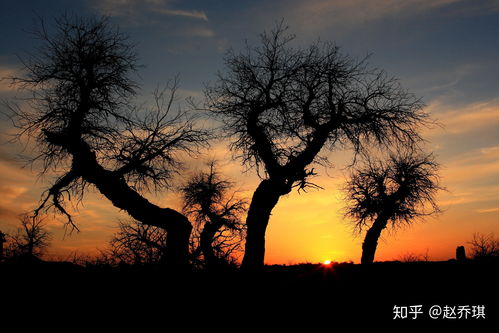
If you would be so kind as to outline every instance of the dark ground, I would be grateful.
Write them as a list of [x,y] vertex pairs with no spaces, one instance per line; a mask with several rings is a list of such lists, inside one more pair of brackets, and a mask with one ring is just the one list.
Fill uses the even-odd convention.
[[[239,331],[243,328],[267,329],[271,324],[281,328],[307,325],[307,332],[316,330],[311,328],[323,327],[330,331],[346,331],[337,327],[339,322],[348,322],[351,327],[387,323],[395,325],[452,325],[478,327],[485,323],[498,322],[498,261],[450,261],[409,263],[389,262],[365,266],[350,264],[335,264],[330,267],[311,264],[288,266],[266,266],[263,272],[250,274],[235,270],[220,273],[198,272],[174,274],[151,267],[122,267],[118,269],[97,266],[84,268],[67,263],[1,264],[0,269],[2,309],[0,316],[4,319],[29,312],[57,322],[61,319],[81,322],[104,319],[122,323],[141,321],[148,323],[159,322],[166,326],[179,320],[189,327],[196,325],[203,327],[217,326],[224,331]],[[484,305],[486,320],[471,318],[471,312],[467,319],[441,319],[431,319],[427,311],[434,305],[454,307]],[[409,313],[407,319],[394,319],[394,305],[401,306],[422,305],[422,312],[415,321]]]

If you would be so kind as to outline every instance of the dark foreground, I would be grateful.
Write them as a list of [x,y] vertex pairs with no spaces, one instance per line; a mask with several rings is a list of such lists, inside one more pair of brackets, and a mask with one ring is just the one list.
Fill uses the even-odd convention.
[[[224,331],[238,331],[252,328],[266,330],[271,325],[284,328],[306,323],[312,332],[314,327],[328,327],[327,331],[340,331],[333,328],[340,322],[349,322],[350,327],[370,325],[386,322],[392,324],[467,325],[472,327],[498,320],[498,261],[474,261],[460,262],[443,262],[399,263],[378,263],[365,267],[353,264],[276,266],[267,266],[264,271],[250,274],[235,270],[214,273],[206,272],[172,273],[152,267],[114,269],[103,267],[80,267],[63,263],[48,263],[32,265],[0,265],[2,310],[3,320],[12,315],[32,311],[56,322],[61,319],[79,322],[104,319],[124,323],[130,322],[161,323],[166,327],[179,320],[189,326],[217,327]],[[475,306],[483,307],[485,320],[480,314]],[[178,329],[161,331],[184,331]]]

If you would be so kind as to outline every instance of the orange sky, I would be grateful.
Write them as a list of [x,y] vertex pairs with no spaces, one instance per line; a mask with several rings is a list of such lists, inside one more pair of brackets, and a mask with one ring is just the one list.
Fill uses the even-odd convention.
[[[147,66],[141,72],[142,97],[150,95],[156,85],[180,72],[182,94],[202,97],[203,83],[213,80],[217,70],[223,70],[221,59],[228,46],[240,47],[245,38],[254,41],[258,33],[274,24],[276,18],[285,17],[300,43],[318,39],[336,41],[348,53],[361,58],[372,51],[371,63],[402,79],[402,85],[425,100],[427,110],[444,126],[426,130],[423,135],[428,141],[428,150],[434,151],[441,166],[442,184],[448,190],[439,194],[439,203],[444,213],[393,234],[384,234],[378,246],[376,260],[395,260],[406,254],[429,255],[431,260],[444,260],[454,257],[456,246],[468,244],[475,232],[499,235],[499,116],[497,38],[499,31],[499,6],[496,1],[428,0],[399,2],[390,0],[360,1],[320,0],[273,0],[199,2],[195,1],[89,0],[64,2],[65,10],[89,14],[106,14],[138,43],[140,60]],[[335,168],[327,171],[319,167],[316,183],[326,189],[299,194],[294,192],[280,200],[272,214],[267,234],[266,263],[287,264],[331,260],[360,262],[362,237],[353,237],[349,223],[342,218],[341,187],[348,172],[344,168],[349,161],[347,152],[335,152],[330,155]],[[92,256],[105,247],[117,227],[117,219],[126,217],[99,194],[89,191],[75,216],[80,232],[65,236],[63,221],[50,217],[48,228],[55,235],[47,255],[62,258],[75,254]],[[39,180],[36,169],[24,168],[16,157],[22,146],[3,143],[0,147],[0,230],[13,233],[17,227],[18,215],[35,207],[43,191],[51,181],[50,174]],[[0,78],[17,74],[21,64],[15,55],[29,50],[31,42],[24,31],[30,27],[32,17],[26,14],[28,8],[50,19],[62,9],[57,1],[28,1],[2,1],[0,26],[5,33],[0,35]],[[222,172],[236,183],[249,198],[259,182],[253,169],[244,174],[238,162],[232,161],[223,141],[216,144],[188,172],[194,171],[205,160],[214,157],[221,161]],[[179,196],[171,191],[147,196],[154,202],[165,207],[180,208]],[[8,119],[0,117],[0,142],[4,143],[13,130]],[[17,92],[4,80],[0,80],[0,99],[12,99]]]
[[[445,160],[440,159],[442,182],[448,191],[439,193],[439,202],[444,211],[440,216],[426,218],[425,222],[417,223],[412,227],[393,233],[385,231],[379,243],[376,260],[395,260],[408,253],[420,255],[428,254],[431,260],[446,260],[454,256],[456,246],[466,244],[475,232],[499,234],[499,185],[487,180],[496,178],[499,168],[499,146],[491,146],[477,151],[470,151]],[[315,182],[326,189],[299,194],[295,191],[281,199],[273,212],[268,229],[266,264],[290,264],[304,262],[317,262],[326,260],[359,262],[362,238],[353,236],[349,222],[343,218],[341,211],[343,207],[341,188],[345,177],[348,173],[344,166],[348,159],[348,152],[330,154],[336,168],[325,170],[319,167],[320,175]],[[90,255],[98,253],[97,249],[104,249],[108,240],[116,230],[117,220],[126,217],[97,192],[89,192],[75,215],[80,231],[64,236],[63,219],[49,221],[49,229],[55,236],[48,255],[63,258],[71,254]],[[5,159],[0,161],[1,198],[0,203],[2,220],[0,226],[3,231],[15,231],[16,215],[33,207],[47,182],[39,179],[34,171],[21,168],[18,161]],[[464,135],[482,132],[499,125],[499,117],[494,117],[499,111],[498,103],[491,105],[470,105],[468,116],[460,119],[449,113],[449,118],[441,118],[444,128],[430,129],[426,135],[431,141],[430,146],[437,147],[447,140],[455,140]],[[250,197],[259,180],[252,170],[244,173],[238,162],[230,160],[224,143],[218,143],[201,158],[207,159],[214,157],[221,161],[220,165],[222,174],[236,181],[244,196]],[[152,201],[164,206],[179,208],[180,202],[177,194],[168,192],[149,196]],[[198,160],[188,173],[200,167]]]

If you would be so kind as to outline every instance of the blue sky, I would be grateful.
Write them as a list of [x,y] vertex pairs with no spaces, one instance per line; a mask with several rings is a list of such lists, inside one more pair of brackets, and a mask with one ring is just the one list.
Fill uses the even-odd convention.
[[107,15],[138,44],[141,62],[148,67],[141,73],[146,85],[154,85],[177,73],[182,75],[185,90],[202,90],[202,83],[212,79],[215,71],[222,68],[221,55],[228,46],[240,47],[246,38],[253,42],[262,30],[271,28],[274,22],[284,18],[299,41],[304,43],[315,38],[335,41],[348,53],[359,57],[372,53],[371,63],[401,78],[406,86],[417,94],[423,94],[427,100],[441,96],[442,90],[452,83],[453,95],[448,103],[464,103],[493,97],[495,89],[493,83],[499,73],[497,61],[499,26],[499,2],[482,0],[464,1],[453,0],[359,1],[318,0],[242,1],[119,0],[49,1],[2,1],[1,22],[2,29],[0,59],[2,67],[16,65],[16,55],[29,50],[34,42],[26,32],[33,24],[36,15],[42,16],[49,22],[53,17],[65,12],[87,15]]
[[[404,87],[423,99],[428,109],[444,126],[426,132],[430,149],[435,151],[442,165],[444,185],[449,189],[440,200],[448,210],[441,218],[443,226],[457,226],[456,237],[464,242],[464,235],[477,231],[499,233],[499,0],[374,0],[370,1],[310,0],[203,1],[163,0],[104,0],[54,1],[2,0],[0,14],[0,78],[15,75],[21,68],[17,55],[32,52],[37,42],[28,33],[37,15],[43,17],[49,26],[53,18],[65,12],[83,15],[107,15],[137,44],[140,61],[146,66],[140,73],[141,94],[147,98],[156,85],[164,83],[174,75],[180,74],[183,94],[201,98],[204,84],[214,80],[216,72],[223,69],[223,55],[229,47],[240,49],[246,40],[253,44],[264,29],[271,29],[275,22],[284,19],[297,37],[296,43],[304,45],[318,38],[336,42],[346,53],[359,58],[371,53],[370,63],[399,78]],[[0,201],[0,228],[14,225],[14,213],[30,207],[38,198],[46,182],[36,181],[36,173],[20,169],[14,157],[18,147],[10,145],[0,146],[0,161],[3,172],[0,176],[0,192],[7,193]],[[12,98],[17,92],[5,81],[0,81],[0,99]],[[0,126],[3,142],[9,129],[8,122],[2,117]],[[112,209],[95,208],[99,213],[112,215]],[[249,177],[246,184],[250,192],[255,180]],[[465,224],[469,219],[483,221],[472,226]]]

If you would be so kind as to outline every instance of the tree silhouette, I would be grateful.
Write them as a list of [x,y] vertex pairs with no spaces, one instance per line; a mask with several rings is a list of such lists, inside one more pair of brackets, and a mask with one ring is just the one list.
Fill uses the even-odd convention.
[[119,221],[119,231],[113,237],[110,242],[110,248],[108,256],[115,260],[126,263],[136,265],[161,263],[166,258],[167,240],[167,233],[164,229],[154,226],[144,224],[131,218],[129,221]]
[[30,257],[37,257],[41,256],[49,245],[52,237],[51,233],[45,229],[44,219],[39,216],[35,216],[35,217],[24,214],[19,219],[21,226],[14,235],[10,237],[12,240],[9,251],[11,255],[18,256],[24,255]]
[[373,263],[378,240],[383,230],[389,226],[393,229],[414,223],[417,219],[440,211],[435,199],[436,192],[441,188],[438,184],[438,166],[432,155],[416,154],[408,151],[395,155],[391,155],[387,161],[367,161],[365,165],[354,171],[345,188],[348,203],[346,215],[352,219],[357,232],[361,233],[366,230],[366,234],[362,247],[361,264]]
[[155,92],[155,105],[149,111],[134,107],[132,101],[138,85],[131,78],[138,68],[136,53],[127,36],[111,26],[106,18],[96,19],[86,19],[73,16],[63,16],[55,21],[55,32],[49,35],[42,20],[35,33],[42,46],[24,62],[25,76],[14,78],[13,81],[32,93],[28,108],[22,108],[15,104],[10,104],[15,124],[19,130],[19,139],[32,138],[36,139],[37,157],[33,160],[42,162],[44,171],[50,170],[61,174],[43,196],[40,206],[35,210],[35,214],[52,207],[67,217],[68,223],[75,227],[72,217],[66,208],[65,201],[71,199],[81,200],[87,187],[92,184],[116,207],[125,211],[134,218],[145,224],[162,228],[168,231],[167,262],[172,265],[185,265],[188,261],[188,243],[192,226],[184,215],[172,209],[160,207],[150,202],[143,196],[143,192],[150,189],[157,190],[168,187],[172,174],[182,169],[177,154],[192,153],[206,142],[206,133],[195,128],[195,117],[184,111],[174,111],[175,94],[178,86],[178,79],[171,81],[164,90]]
[[210,162],[208,172],[200,172],[189,179],[185,186],[181,188],[184,200],[184,213],[194,218],[194,255],[202,253],[204,260],[205,268],[212,269],[225,265],[234,259],[232,255],[240,249],[246,227],[241,220],[241,215],[246,212],[247,204],[245,200],[237,197],[237,193],[232,190],[234,183],[224,179],[216,170],[215,162]]
[[208,107],[214,115],[224,123],[224,132],[235,141],[231,145],[232,150],[248,167],[255,167],[262,180],[253,194],[247,217],[247,235],[243,268],[259,268],[264,264],[265,234],[272,210],[281,196],[288,194],[293,188],[304,189],[314,185],[308,180],[315,174],[313,164],[329,165],[327,156],[319,154],[324,147],[328,152],[341,147],[352,147],[355,152],[361,152],[368,144],[389,145],[399,143],[412,146],[419,141],[418,126],[428,124],[428,116],[422,109],[422,103],[412,95],[402,89],[397,80],[389,77],[382,70],[370,69],[365,60],[357,61],[341,53],[338,47],[331,43],[317,42],[304,49],[291,46],[294,37],[287,34],[287,29],[281,22],[272,32],[261,34],[261,44],[256,47],[247,46],[246,50],[240,53],[230,51],[225,60],[227,71],[219,74],[217,82],[206,89]]
[[469,243],[471,246],[471,256],[475,259],[482,259],[499,258],[499,239],[495,238],[492,233],[487,235],[479,233],[474,233],[472,239]]

